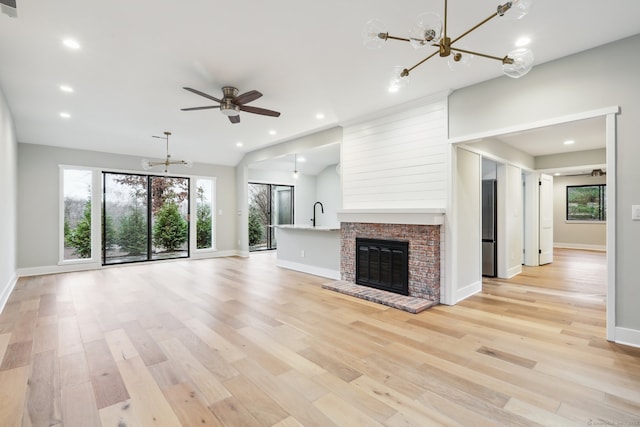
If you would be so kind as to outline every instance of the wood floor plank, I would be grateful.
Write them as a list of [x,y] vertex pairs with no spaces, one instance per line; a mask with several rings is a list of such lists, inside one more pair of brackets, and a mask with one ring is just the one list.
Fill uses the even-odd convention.
[[105,427],[108,426],[127,427],[132,426],[143,426],[142,422],[138,419],[136,415],[131,409],[130,401],[127,398],[127,400],[113,404],[113,405],[99,409],[99,416],[101,421],[101,425]]
[[142,426],[165,426],[170,427],[180,425],[178,418],[150,373],[141,358],[136,355],[135,357],[116,361],[117,365],[130,397],[129,401],[131,411],[135,413],[136,417],[141,423]]
[[8,345],[1,364],[0,365],[0,371],[13,369],[18,367],[27,366],[30,364],[32,349],[33,345],[32,341],[26,341],[24,342],[16,342]]
[[138,352],[138,353],[147,366],[156,364],[168,360],[158,345],[144,329],[140,325],[137,321],[123,323],[123,328],[126,333]]
[[231,396],[231,395],[218,378],[201,364],[178,339],[172,339],[159,343],[165,354],[179,366],[189,377],[191,381],[205,397],[207,406]]
[[230,397],[212,404],[209,408],[222,423],[224,426],[231,427],[237,426],[250,427],[260,427],[261,424],[256,420],[247,408],[234,397]]
[[25,406],[25,402],[29,370],[30,366],[22,366],[14,369],[0,371],[0,425],[5,426],[22,426],[23,410]]
[[222,426],[224,425],[205,404],[198,398],[196,389],[189,384],[180,383],[163,390],[164,395],[176,414],[180,421],[181,425],[186,426]]
[[35,354],[29,379],[27,393],[27,413],[25,414],[30,424],[36,426],[54,425],[60,423],[62,418],[62,413],[59,393],[61,388],[60,384],[57,358],[55,349]]
[[[62,410],[64,426],[101,426],[100,418],[93,392],[92,384],[88,381],[77,384],[70,384],[62,386]],[[119,424],[111,424],[116,426]]]
[[260,388],[262,392],[270,396],[277,404],[294,417],[302,424],[309,427],[316,426],[320,427],[337,425],[332,421],[309,401],[287,384],[280,381],[274,376],[253,361],[248,359],[244,359],[234,363],[235,367],[256,386]]
[[0,360],[1,362],[4,358],[7,348],[8,347],[11,335],[10,333],[3,333],[5,334],[0,334]]
[[58,343],[57,347],[59,355],[65,355],[83,351],[84,347],[77,320],[75,317],[65,317],[58,320]]
[[238,400],[244,402],[250,402],[247,408],[254,418],[262,425],[274,425],[286,418],[288,414],[268,395],[252,383],[243,375],[239,375],[224,382],[225,388]]
[[96,340],[84,345],[87,363],[96,401],[98,410],[111,406],[129,399],[129,395],[123,381],[115,361],[105,340]]
[[329,393],[314,401],[314,405],[330,418],[331,418],[336,425],[348,425],[373,427],[378,426],[382,427],[384,424],[379,423],[354,407],[348,402],[344,401],[332,393]]

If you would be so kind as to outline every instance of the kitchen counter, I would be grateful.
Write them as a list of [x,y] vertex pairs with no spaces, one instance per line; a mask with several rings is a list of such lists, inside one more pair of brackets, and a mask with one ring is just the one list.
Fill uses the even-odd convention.
[[325,226],[299,225],[292,224],[290,225],[272,225],[276,229],[277,251],[277,266],[336,280],[340,279],[340,226]]

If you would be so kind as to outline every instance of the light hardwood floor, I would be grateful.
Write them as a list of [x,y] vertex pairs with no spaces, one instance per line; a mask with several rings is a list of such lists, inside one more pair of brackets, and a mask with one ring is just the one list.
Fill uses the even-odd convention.
[[166,262],[20,279],[0,319],[0,426],[284,426],[419,426],[640,425],[640,350],[605,341],[605,257],[604,253],[557,250],[553,265],[528,269],[512,280],[485,280],[484,291],[455,306],[438,306],[415,315],[321,289],[325,279],[277,268],[273,254],[258,254],[246,259],[236,258]]

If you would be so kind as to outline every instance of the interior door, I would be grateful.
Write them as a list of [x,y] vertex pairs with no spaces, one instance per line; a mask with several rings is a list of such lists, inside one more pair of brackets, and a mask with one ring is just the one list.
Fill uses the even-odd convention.
[[541,174],[539,182],[539,265],[547,264],[553,262],[553,177],[549,175]]

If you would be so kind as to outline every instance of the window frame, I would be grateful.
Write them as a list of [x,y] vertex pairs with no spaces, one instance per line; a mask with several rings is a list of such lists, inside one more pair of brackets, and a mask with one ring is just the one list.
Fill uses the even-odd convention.
[[[192,259],[203,258],[209,254],[217,251],[217,235],[216,231],[217,227],[217,178],[209,176],[191,176],[190,188],[190,192],[193,196],[190,201],[190,212],[192,213],[190,218],[191,224],[190,232],[191,234],[190,238],[191,246],[190,251]],[[211,197],[211,209],[212,225],[211,236],[212,242],[211,247],[198,249],[197,246],[197,195],[198,181],[200,180],[206,180],[211,181],[212,186]]]
[[[195,215],[196,197],[190,197],[189,234],[189,256],[181,259],[191,259],[208,258],[218,251],[217,246],[217,177],[213,176],[182,174],[154,174],[143,171],[122,169],[59,164],[59,180],[58,189],[59,193],[58,202],[59,222],[58,265],[68,265],[70,270],[83,269],[98,269],[108,267],[102,265],[102,225],[103,187],[102,176],[103,172],[176,177],[190,178],[189,190],[191,195],[195,194],[197,179],[204,179],[212,181],[212,248],[197,249],[196,229],[197,225],[197,216]],[[92,172],[91,201],[92,205],[91,238],[91,258],[84,258],[68,260],[64,259],[65,240],[64,233],[64,172],[67,169],[87,170]],[[74,264],[82,264],[77,267],[73,267]]]
[[[582,184],[580,185],[567,185],[565,191],[565,221],[568,223],[606,223],[607,219],[606,190],[607,184]],[[571,189],[582,188],[586,188],[589,187],[594,187],[598,188],[598,201],[600,208],[600,213],[599,218],[595,219],[575,218],[570,218],[569,213],[569,194]]]
[[[78,264],[89,265],[93,267],[99,267],[101,262],[101,204],[101,183],[99,170],[91,167],[70,165],[59,165],[59,238],[58,265],[71,265]],[[65,236],[64,232],[65,212],[65,181],[64,176],[66,170],[78,170],[91,172],[91,257],[87,258],[65,259]]]

